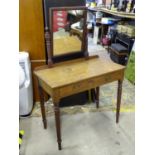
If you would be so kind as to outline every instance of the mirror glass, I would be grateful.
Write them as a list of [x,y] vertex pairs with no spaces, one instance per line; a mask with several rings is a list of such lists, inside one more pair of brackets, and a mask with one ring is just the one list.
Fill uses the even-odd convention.
[[59,55],[76,52],[80,52],[82,48],[83,31],[84,19],[84,11],[82,10],[64,10],[60,11],[53,11],[53,17],[51,17],[53,22],[49,22],[54,25],[51,26],[51,31],[53,35],[53,55]]

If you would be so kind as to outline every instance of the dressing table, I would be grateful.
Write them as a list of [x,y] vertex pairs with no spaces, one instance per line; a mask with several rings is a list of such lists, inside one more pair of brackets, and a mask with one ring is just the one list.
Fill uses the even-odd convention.
[[[116,118],[117,124],[119,120],[119,114],[121,101],[122,85],[124,74],[125,67],[121,65],[112,62],[106,61],[102,59],[97,56],[88,56],[87,47],[87,41],[86,20],[87,8],[84,6],[77,7],[72,4],[74,6],[60,7],[55,7],[49,8],[50,28],[45,27],[45,36],[46,46],[48,55],[48,65],[39,67],[35,69],[34,73],[38,80],[38,85],[40,97],[41,110],[44,128],[47,129],[47,124],[44,103],[44,91],[52,98],[54,106],[55,120],[56,131],[57,135],[58,149],[60,150],[62,149],[61,140],[61,130],[60,111],[59,104],[61,99],[67,96],[79,93],[85,91],[89,90],[93,90],[95,98],[96,106],[99,109],[99,86],[114,81],[118,81],[117,103]],[[83,28],[83,35],[82,42],[73,49],[74,48],[68,49],[68,44],[73,44],[69,46],[70,47],[74,47],[73,42],[70,42],[72,36],[67,35],[71,32],[62,32],[65,33],[69,33],[65,36],[68,37],[67,41],[62,40],[64,36],[59,38],[54,36],[52,29],[54,23],[52,15],[54,14],[54,11],[58,11],[79,10],[83,10],[83,16],[84,21]],[[78,54],[76,53],[80,53],[84,55],[83,57],[58,63],[54,63],[54,57],[61,57],[63,53],[63,55]],[[66,43],[67,53],[64,52],[65,46],[64,42]],[[56,45],[57,44],[64,45],[64,48]],[[77,51],[78,46],[79,46],[79,51]],[[81,39],[78,40],[80,43]],[[63,28],[60,29],[61,32]]]

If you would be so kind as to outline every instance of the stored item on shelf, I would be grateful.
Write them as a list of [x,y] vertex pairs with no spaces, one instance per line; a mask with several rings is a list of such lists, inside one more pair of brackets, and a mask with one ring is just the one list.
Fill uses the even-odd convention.
[[135,13],[135,5],[134,5],[131,11],[131,13]]
[[131,2],[130,0],[127,4],[126,12],[128,12],[129,13],[131,9]]
[[120,11],[125,11],[127,6],[127,2],[128,1],[124,0],[122,2]]
[[117,11],[117,8],[116,8],[112,6],[111,9],[113,11]]
[[114,22],[113,18],[107,18],[103,17],[101,20],[101,23],[104,24],[110,24],[108,25],[114,24],[115,20]]
[[102,18],[103,14],[102,12],[98,11],[96,13],[96,18]]
[[118,33],[122,33],[121,32],[122,25],[117,25],[117,29]]
[[91,2],[90,7],[92,8],[96,7],[96,2]]
[[135,35],[135,27],[130,25],[127,27],[127,35],[131,37],[134,37]]
[[131,25],[117,25],[117,29],[118,33],[121,33],[125,34],[130,37],[134,37],[135,35],[135,27]]

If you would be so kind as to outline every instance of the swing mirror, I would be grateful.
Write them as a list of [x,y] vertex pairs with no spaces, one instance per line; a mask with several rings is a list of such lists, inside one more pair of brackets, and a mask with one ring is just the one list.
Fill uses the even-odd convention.
[[84,31],[86,23],[85,17],[86,19],[85,10],[86,9],[66,8],[50,8],[50,21],[49,25],[51,34],[51,41],[53,56],[57,56],[62,55],[73,53],[82,52],[84,48]]

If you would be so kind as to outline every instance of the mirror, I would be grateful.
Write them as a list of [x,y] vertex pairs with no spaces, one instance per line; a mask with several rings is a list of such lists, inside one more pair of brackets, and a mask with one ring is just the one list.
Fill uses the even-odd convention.
[[50,12],[50,27],[52,47],[53,52],[53,56],[57,56],[66,54],[71,53],[80,52],[83,50],[83,46],[84,30],[85,26],[84,25],[86,24],[84,18],[85,20],[85,13],[84,9],[78,10],[74,9],[51,9]]

